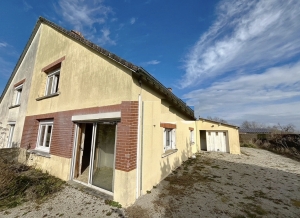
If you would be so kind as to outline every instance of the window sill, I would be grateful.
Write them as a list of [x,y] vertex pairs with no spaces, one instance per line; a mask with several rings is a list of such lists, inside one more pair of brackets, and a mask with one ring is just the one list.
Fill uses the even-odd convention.
[[168,150],[164,153],[162,154],[162,158],[166,157],[172,154],[177,152],[179,150],[177,149],[172,149]]
[[44,151],[34,149],[32,150],[27,150],[28,153],[34,154],[38,156],[42,156],[48,158],[52,157],[51,156],[49,153]]
[[36,97],[36,101],[39,101],[45,99],[54,97],[59,95],[60,93],[61,92],[58,92],[45,96],[37,98]]
[[16,104],[18,105],[13,105],[9,107],[9,109],[16,108],[16,107],[20,107],[20,104]]

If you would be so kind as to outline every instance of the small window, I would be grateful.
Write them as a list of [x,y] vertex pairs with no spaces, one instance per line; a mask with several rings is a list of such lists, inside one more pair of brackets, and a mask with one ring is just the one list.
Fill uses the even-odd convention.
[[60,69],[58,69],[54,71],[49,74],[48,73],[47,82],[45,93],[45,96],[53,94],[57,92],[58,92],[59,79],[60,75]]
[[37,149],[42,150],[48,152],[49,152],[50,147],[51,143],[52,132],[53,126],[53,122],[52,120],[50,121],[44,121],[40,122],[39,128],[38,139],[37,145]]
[[190,133],[190,143],[191,145],[194,144],[194,130],[191,130]]
[[216,132],[216,136],[218,136],[218,132]]
[[223,135],[226,136],[226,132],[223,132]]
[[211,132],[208,132],[209,137],[211,134]]
[[15,95],[13,105],[20,105],[21,94],[22,92],[23,85],[21,85],[15,88],[15,90],[14,97]]
[[165,128],[164,131],[164,151],[166,151],[172,149],[176,149],[175,142],[176,137],[175,136],[175,129],[173,129]]
[[12,141],[13,137],[14,130],[15,128],[15,124],[10,124],[10,127],[8,139],[7,148],[12,148],[13,143],[13,139]]

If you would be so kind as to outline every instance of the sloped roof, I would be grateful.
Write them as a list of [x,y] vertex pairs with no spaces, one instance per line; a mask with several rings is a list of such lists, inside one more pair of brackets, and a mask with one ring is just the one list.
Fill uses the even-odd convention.
[[226,126],[233,127],[238,129],[239,127],[235,125],[226,123],[213,120],[199,117],[199,119],[197,120],[204,121],[213,123],[220,124]]
[[240,128],[239,131],[241,133],[251,133],[256,134],[254,133],[261,134],[270,134],[272,131],[270,129],[266,128]]
[[111,59],[121,65],[131,70],[138,77],[143,81],[144,81],[148,84],[153,87],[153,89],[164,95],[172,104],[176,106],[176,108],[183,112],[191,118],[194,119],[194,111],[188,106],[179,98],[170,91],[162,84],[155,78],[143,68],[135,65],[97,45],[81,36],[77,33],[73,31],[69,31],[50,21],[42,17],[40,17],[37,22],[31,35],[17,63],[3,91],[0,100],[0,104],[10,84],[28,49],[31,44],[34,37],[42,22],[43,23],[51,27],[61,33],[86,46],[90,48],[96,52],[101,54]]

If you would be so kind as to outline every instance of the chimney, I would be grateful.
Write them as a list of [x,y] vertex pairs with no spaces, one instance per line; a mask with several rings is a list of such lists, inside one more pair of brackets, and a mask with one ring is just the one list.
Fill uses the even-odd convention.
[[84,38],[81,32],[75,30],[71,30],[71,33],[73,33],[83,38]]
[[172,88],[168,87],[170,88],[166,88],[171,92],[172,92]]

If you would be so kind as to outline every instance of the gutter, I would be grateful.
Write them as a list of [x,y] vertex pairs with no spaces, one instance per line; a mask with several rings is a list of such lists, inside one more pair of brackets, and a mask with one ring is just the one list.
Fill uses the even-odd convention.
[[141,94],[139,94],[138,99],[138,125],[137,142],[137,167],[136,184],[136,199],[138,199],[140,195],[141,185],[141,149],[141,118],[142,120],[141,111],[141,102],[142,104]]

